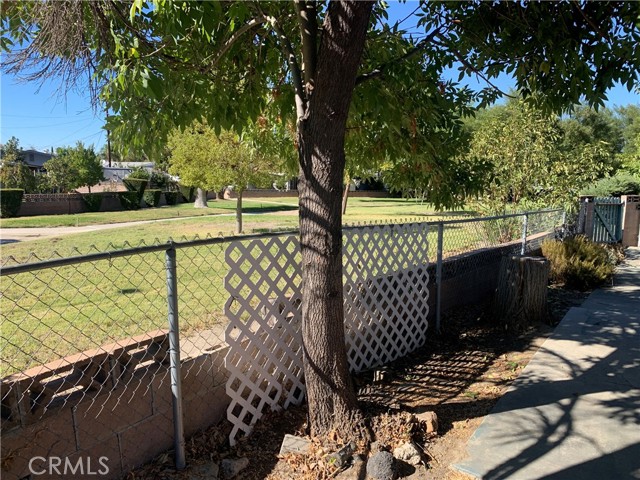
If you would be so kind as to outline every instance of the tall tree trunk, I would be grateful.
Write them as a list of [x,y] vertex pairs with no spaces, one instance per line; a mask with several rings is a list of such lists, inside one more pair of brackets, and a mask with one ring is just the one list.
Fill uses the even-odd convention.
[[243,229],[242,209],[242,205],[243,189],[237,189],[236,216],[236,230],[238,234],[242,233]]
[[345,161],[344,140],[347,117],[373,2],[349,1],[339,2],[331,1],[325,19],[321,44],[319,49],[313,90],[309,98],[305,114],[298,122],[298,139],[300,168],[299,205],[303,292],[302,299],[302,329],[305,377],[312,435],[321,435],[335,428],[339,430],[349,429],[349,420],[358,417],[356,397],[349,372],[345,345],[342,282],[342,231],[341,198]]
[[197,188],[197,192],[196,197],[194,204],[195,209],[196,208],[208,208],[207,201],[207,191],[200,188]]

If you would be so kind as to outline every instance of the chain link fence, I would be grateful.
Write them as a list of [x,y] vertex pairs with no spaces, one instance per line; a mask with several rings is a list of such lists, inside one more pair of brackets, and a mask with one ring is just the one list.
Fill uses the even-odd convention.
[[[228,324],[224,311],[229,295],[223,281],[229,269],[224,257],[230,241],[221,237],[150,245],[44,260],[33,256],[23,263],[8,258],[0,269],[2,328],[0,339],[2,418],[2,478],[26,478],[35,472],[51,472],[50,458],[61,458],[86,471],[88,467],[110,478],[119,478],[144,461],[175,446],[176,464],[184,462],[179,453],[186,437],[223,419],[227,408],[225,356],[229,350],[223,335]],[[533,252],[563,221],[562,210],[552,210],[496,217],[427,222],[427,245],[435,307],[436,326],[440,328],[440,313],[456,303],[450,299],[477,283],[503,254]],[[245,236],[242,241],[267,241],[280,233]]]

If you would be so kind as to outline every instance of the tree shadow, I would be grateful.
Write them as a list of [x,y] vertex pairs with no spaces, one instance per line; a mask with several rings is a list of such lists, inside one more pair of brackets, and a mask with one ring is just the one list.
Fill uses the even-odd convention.
[[634,287],[633,278],[620,275],[617,280],[632,280],[629,288],[594,291],[585,304],[586,309],[574,309],[556,329],[551,342],[547,342],[513,385],[512,390],[503,397],[478,429],[469,443],[468,451],[472,457],[456,466],[461,470],[483,479],[530,478],[577,479],[640,478],[640,343],[637,336],[640,331],[640,288]]

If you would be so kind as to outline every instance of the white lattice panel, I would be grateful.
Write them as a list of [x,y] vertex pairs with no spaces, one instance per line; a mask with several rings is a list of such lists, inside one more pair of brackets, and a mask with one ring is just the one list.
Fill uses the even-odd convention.
[[390,362],[411,352],[423,344],[426,338],[428,306],[427,224],[404,224],[400,225],[380,225],[347,230],[343,236],[343,273],[346,337],[348,356],[351,370],[357,372]]
[[[231,399],[226,415],[233,425],[230,440],[233,445],[239,433],[248,434],[266,409],[276,410],[301,403],[304,397],[302,354],[300,332],[301,310],[301,294],[300,255],[297,235],[233,242],[227,249],[225,255],[229,270],[225,280],[225,286],[230,296],[224,308],[229,321],[225,336],[230,348],[224,363],[230,374],[225,388]],[[371,226],[347,230],[343,236],[345,328],[345,335],[351,371],[360,371],[386,363],[407,354],[424,343],[428,324],[427,224],[406,224],[391,226]]]

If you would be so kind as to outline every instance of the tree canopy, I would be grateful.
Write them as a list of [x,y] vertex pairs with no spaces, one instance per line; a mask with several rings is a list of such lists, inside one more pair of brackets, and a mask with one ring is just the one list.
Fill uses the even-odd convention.
[[81,142],[77,142],[76,147],[66,147],[58,148],[54,157],[46,162],[44,166],[47,171],[48,182],[51,187],[58,189],[62,192],[67,192],[77,188],[86,186],[90,188],[104,179],[102,165],[92,146],[87,147]]
[[36,187],[36,179],[24,161],[23,150],[20,146],[19,141],[16,137],[11,137],[4,145],[0,146],[0,183],[3,188],[15,188],[22,189],[27,193],[32,193]]
[[267,143],[259,138],[261,134],[259,125],[254,125],[244,138],[230,131],[223,131],[219,135],[209,126],[200,122],[196,122],[183,131],[175,130],[169,137],[168,145],[171,155],[169,161],[169,171],[180,178],[181,184],[198,188],[205,191],[220,191],[227,186],[233,186],[237,194],[237,231],[242,233],[242,194],[249,184],[261,186],[270,185],[281,168],[281,163],[276,157],[257,149],[254,142]]
[[569,206],[574,203],[580,191],[613,169],[613,156],[610,142],[595,138],[576,138],[576,120],[560,121],[556,116],[544,113],[520,100],[512,100],[505,105],[494,107],[475,125],[466,159],[470,165],[488,164],[492,167],[487,170],[487,183],[481,196],[492,211],[504,210],[509,206],[519,209],[560,205]]

